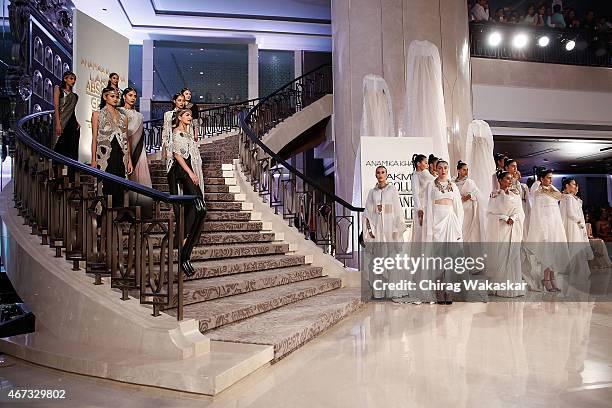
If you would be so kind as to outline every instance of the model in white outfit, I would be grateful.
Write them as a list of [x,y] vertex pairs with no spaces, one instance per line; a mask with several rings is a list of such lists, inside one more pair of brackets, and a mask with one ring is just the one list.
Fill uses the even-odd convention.
[[[491,251],[488,261],[487,275],[493,283],[503,283],[507,281],[513,283],[522,283],[521,264],[521,252],[520,248],[523,236],[523,226],[524,216],[521,197],[511,189],[513,178],[508,172],[499,172],[498,177],[501,188],[492,193],[488,208],[487,224],[488,240],[491,244]],[[523,296],[525,291],[515,290],[497,291],[496,295],[502,297],[510,297]]]
[[505,171],[505,161],[507,157],[503,154],[499,153],[494,153],[494,160],[496,165],[495,172],[491,176],[491,182],[492,192],[499,190],[500,186],[497,177],[498,172]]
[[563,198],[561,193],[552,185],[552,171],[546,169],[540,173],[541,184],[533,194],[533,202],[527,244],[539,263],[540,267],[532,271],[533,275],[524,275],[531,288],[536,289],[543,288],[550,292],[560,291],[555,282],[554,273],[565,273],[569,263],[569,255],[566,235],[558,203]]
[[[437,166],[438,177],[427,185],[426,192],[423,228],[425,236],[424,242],[426,246],[433,249],[426,249],[428,256],[447,258],[445,257],[462,256],[462,236],[463,208],[458,186],[449,179],[449,167],[447,161],[439,160]],[[440,271],[430,271],[429,277],[421,277],[448,282],[457,282],[459,277],[453,270],[442,270]],[[436,298],[439,303],[452,303],[452,293],[445,290],[436,292]]]
[[480,194],[475,182],[468,177],[469,173],[468,165],[460,160],[457,165],[458,175],[455,181],[460,193],[463,207],[464,214],[462,230],[463,238],[463,242],[483,242],[482,234],[483,230],[481,223],[478,198]]
[[564,187],[563,196],[560,202],[560,210],[567,239],[570,257],[569,278],[569,285],[574,288],[584,293],[589,293],[589,284],[590,270],[588,261],[593,259],[594,255],[592,251],[586,230],[586,225],[582,208],[582,200],[576,196],[578,189],[578,185],[574,179],[569,179],[564,181]]
[[423,241],[423,227],[422,229],[425,200],[426,185],[435,179],[428,170],[428,162],[426,156],[415,154],[412,159],[414,171],[411,177],[411,185],[413,197],[413,216],[412,237],[411,241],[414,243],[418,243]]
[[[364,236],[364,241],[368,243],[387,243],[383,245],[372,245],[372,257],[392,257],[401,252],[401,247],[393,244],[404,242],[403,235],[406,229],[405,219],[397,189],[387,182],[387,169],[383,166],[379,166],[376,170],[377,183],[368,193],[364,209],[363,224],[365,229]],[[376,276],[372,274],[369,278],[372,289],[373,298],[398,298],[406,295],[405,291],[374,289],[374,280],[381,279],[381,276]],[[404,277],[399,275],[399,271],[391,270],[386,270],[382,277],[383,281],[399,282]]]
[[382,168],[377,169],[377,177],[380,170],[384,170],[384,174],[385,178],[383,182],[379,182],[369,191],[364,209],[364,223],[367,233],[363,235],[366,242],[404,242],[403,234],[406,229],[406,225],[398,191],[396,187],[386,181],[386,170],[383,166]]

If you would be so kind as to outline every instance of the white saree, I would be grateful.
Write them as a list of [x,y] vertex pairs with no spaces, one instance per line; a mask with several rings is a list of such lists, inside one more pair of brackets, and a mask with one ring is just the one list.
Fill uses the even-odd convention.
[[[487,275],[493,283],[509,283],[522,283],[521,264],[521,244],[523,236],[523,229],[524,215],[521,197],[517,194],[511,191],[498,190],[492,194],[488,207],[487,224],[488,238],[491,251],[487,261]],[[525,291],[515,290],[508,290],[504,291],[496,291],[496,295],[502,297],[510,297],[523,296]],[[507,223],[508,219],[512,219],[512,226]]]

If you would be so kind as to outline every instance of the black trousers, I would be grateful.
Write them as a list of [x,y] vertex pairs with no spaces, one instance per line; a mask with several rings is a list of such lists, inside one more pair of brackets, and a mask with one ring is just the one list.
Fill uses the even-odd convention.
[[[124,155],[121,147],[116,138],[111,143],[111,153],[107,163],[107,167],[105,171],[108,173],[124,178],[126,177],[126,171],[124,161]],[[120,184],[107,181],[103,181],[103,194],[112,196],[112,207],[123,207],[124,203],[124,189]]]
[[[203,193],[198,185],[194,184],[189,176],[179,163],[175,161],[167,175],[168,179],[169,189],[170,194],[177,195],[179,184],[181,187],[184,195],[193,195],[203,197]],[[193,204],[185,204],[185,237],[186,239],[191,228],[195,223],[196,210]],[[180,207],[178,205],[174,205],[175,220],[178,220]],[[192,169],[190,158],[185,159],[186,164]],[[200,235],[201,231],[201,226],[197,232],[196,230],[196,235]]]
[[[77,124],[76,116],[73,114],[64,128],[53,149],[58,153],[62,155],[78,161],[78,157],[80,137],[80,131]],[[75,172],[72,168],[68,168],[68,172],[71,181],[73,181]]]

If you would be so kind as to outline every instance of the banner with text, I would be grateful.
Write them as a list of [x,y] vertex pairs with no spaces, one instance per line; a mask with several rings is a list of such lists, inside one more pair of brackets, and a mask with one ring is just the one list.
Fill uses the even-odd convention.
[[400,200],[407,224],[411,225],[413,217],[412,213],[413,207],[411,180],[413,169],[411,161],[413,154],[420,153],[427,155],[432,151],[432,138],[414,137],[361,137],[361,157],[362,203],[366,200],[368,192],[377,182],[375,174],[376,168],[381,165],[386,167],[388,172],[388,181],[396,187],[400,196]]
[[88,163],[91,159],[91,120],[92,112],[98,109],[102,89],[106,87],[111,72],[117,73],[120,79],[119,88],[124,89],[127,85],[127,78],[129,62],[129,40],[91,17],[76,9],[73,16],[74,31],[73,64],[77,79],[74,91],[79,97],[76,112],[77,119],[81,126],[81,135],[79,153],[79,160]]

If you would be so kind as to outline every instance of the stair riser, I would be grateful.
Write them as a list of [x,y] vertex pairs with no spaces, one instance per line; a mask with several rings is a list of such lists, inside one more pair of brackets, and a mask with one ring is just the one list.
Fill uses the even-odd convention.
[[203,228],[203,232],[212,232],[235,231],[261,231],[263,227],[263,223],[259,222],[212,222],[205,222]]
[[267,260],[247,260],[240,262],[233,262],[229,261],[223,265],[206,266],[202,265],[194,265],[195,271],[194,275],[190,277],[186,277],[186,280],[209,278],[249,272],[253,272],[287,267],[292,266],[299,266],[305,264],[305,258],[302,256],[290,256],[279,259]]
[[252,305],[247,305],[242,309],[228,313],[218,315],[213,319],[199,320],[199,330],[203,333],[218,327],[245,319],[286,305],[306,299],[310,297],[336,289],[341,286],[341,281],[337,280],[333,282],[327,282],[315,288],[311,288],[289,295],[265,301]]
[[[224,259],[255,256],[286,254],[289,250],[289,244],[271,244],[269,245],[254,247],[239,247],[220,249],[213,247],[199,246],[194,249],[191,256],[191,261],[202,261],[216,259]],[[154,262],[159,262],[160,259],[159,252],[153,256]],[[175,259],[178,259],[178,251],[174,250],[174,255]]]
[[314,338],[325,330],[338,322],[361,307],[362,303],[359,299],[355,299],[340,309],[330,313],[326,313],[313,324],[303,328],[301,331],[288,338],[284,339],[281,343],[274,345],[274,354],[275,352],[274,363],[296,349]]
[[[276,239],[275,233],[242,232],[244,233],[237,232],[239,233],[227,233],[220,236],[216,235],[214,236],[203,234],[200,238],[198,245],[229,244],[256,243],[274,242]],[[162,236],[152,236],[148,239],[152,240],[154,246],[157,247],[161,246]],[[128,236],[124,237],[124,245],[127,245]]]
[[[251,220],[251,212],[231,212],[229,211],[225,212],[221,212],[207,212],[206,215],[205,221],[236,221],[247,222]],[[160,212],[159,218],[167,219],[174,215],[173,210],[165,210]]]
[[[184,305],[198,303],[254,291],[297,282],[320,277],[322,276],[322,268],[311,268],[313,269],[300,271],[295,273],[285,274],[260,279],[246,280],[237,284],[231,284],[220,286],[212,286],[206,287],[193,291],[185,291],[183,299]],[[175,294],[172,306],[176,307],[178,303],[178,298]]]

